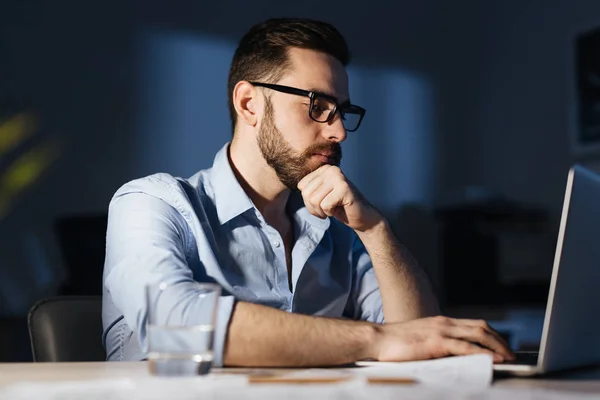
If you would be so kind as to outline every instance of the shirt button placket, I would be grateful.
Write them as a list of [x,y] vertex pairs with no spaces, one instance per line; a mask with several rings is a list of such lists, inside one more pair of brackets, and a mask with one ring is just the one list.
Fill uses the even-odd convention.
[[282,249],[282,242],[280,239],[279,233],[273,229],[269,227],[268,233],[275,257],[275,261],[276,273],[278,278],[279,288],[280,293],[284,293],[289,290],[288,287],[288,280],[287,267],[285,257],[285,253]]

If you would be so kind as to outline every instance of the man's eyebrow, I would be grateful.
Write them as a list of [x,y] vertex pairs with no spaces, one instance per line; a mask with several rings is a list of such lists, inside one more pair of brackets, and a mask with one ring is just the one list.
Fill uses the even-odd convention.
[[313,87],[308,89],[308,91],[313,92],[318,94],[322,94],[330,97],[334,99],[335,99],[339,106],[340,105],[346,105],[350,104],[350,100],[349,99],[343,102],[340,102],[339,100],[333,93],[316,88]]

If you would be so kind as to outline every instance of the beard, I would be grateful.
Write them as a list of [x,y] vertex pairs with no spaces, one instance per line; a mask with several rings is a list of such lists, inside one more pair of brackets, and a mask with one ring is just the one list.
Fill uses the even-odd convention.
[[327,163],[320,162],[311,164],[311,159],[314,155],[323,153],[331,155],[332,160],[331,164],[339,166],[342,155],[340,143],[334,142],[330,142],[313,145],[300,153],[294,151],[277,128],[274,123],[273,107],[269,99],[265,99],[265,113],[261,123],[257,141],[260,150],[268,165],[273,169],[280,180],[285,186],[291,190],[297,190],[298,183],[307,175]]

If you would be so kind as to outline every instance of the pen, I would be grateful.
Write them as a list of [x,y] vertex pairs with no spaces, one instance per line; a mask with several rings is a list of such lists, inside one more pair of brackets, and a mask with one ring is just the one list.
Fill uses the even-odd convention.
[[[289,384],[313,384],[336,383],[346,382],[358,378],[354,376],[334,377],[325,377],[321,378],[315,377],[291,377],[267,375],[256,375],[248,377],[248,383],[266,383]],[[406,377],[367,377],[366,381],[369,384],[415,384],[418,382],[415,379]]]

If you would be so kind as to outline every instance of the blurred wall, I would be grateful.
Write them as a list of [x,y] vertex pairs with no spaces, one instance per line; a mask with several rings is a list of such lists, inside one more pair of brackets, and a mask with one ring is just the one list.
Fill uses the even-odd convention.
[[[104,211],[112,193],[125,180],[134,177],[130,170],[133,79],[133,34],[135,27],[131,5],[114,1],[98,5],[72,1],[59,2],[7,0],[0,3],[0,117],[3,123],[13,113],[27,112],[37,120],[37,125],[29,138],[18,143],[16,148],[0,155],[0,191],[3,196],[10,192],[9,212],[0,221],[0,315],[23,315],[33,301],[56,292],[64,277],[63,261],[58,250],[54,228],[55,219],[63,215]],[[14,176],[9,186],[6,181],[6,172],[25,159],[30,152],[47,142],[56,147],[56,158],[52,163],[42,164],[35,153]]]
[[[314,17],[334,23],[347,38],[355,58],[350,70],[352,98],[369,110],[362,129],[348,138],[342,167],[373,202],[390,214],[409,201],[428,206],[473,184],[507,196],[540,204],[556,212],[560,205],[567,166],[572,159],[567,144],[568,47],[572,32],[593,22],[600,7],[592,0],[508,1],[496,2],[427,0],[419,2],[350,1],[338,2],[287,2],[226,0],[218,2],[108,1],[91,5],[74,1],[6,0],[0,4],[0,102],[17,104],[40,115],[40,137],[56,138],[61,155],[33,185],[20,193],[8,216],[0,221],[0,315],[22,315],[37,298],[54,293],[65,276],[52,225],[57,217],[68,214],[105,211],[112,194],[122,183],[139,176],[160,171],[186,176],[211,165],[214,152],[231,137],[226,108],[226,69],[237,41],[250,25],[265,18],[285,15]],[[0,169],[11,163],[18,151],[1,159]],[[22,149],[33,147],[38,139],[32,138]]]
[[568,169],[574,161],[596,168],[599,153],[582,156],[574,151],[570,136],[575,135],[570,113],[574,110],[573,95],[575,83],[573,65],[573,42],[575,35],[600,25],[600,2],[592,0],[565,1],[561,0],[523,1],[488,2],[487,21],[481,34],[484,38],[479,54],[481,61],[480,68],[473,77],[476,89],[469,110],[471,117],[464,133],[466,146],[463,153],[469,168],[462,178],[462,184],[484,185],[491,190],[526,202],[538,204],[550,210],[555,219],[559,218]]

